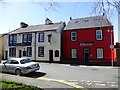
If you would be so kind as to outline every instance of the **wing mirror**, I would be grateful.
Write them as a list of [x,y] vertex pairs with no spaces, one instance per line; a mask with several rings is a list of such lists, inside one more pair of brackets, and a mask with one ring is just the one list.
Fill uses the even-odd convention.
[[6,62],[3,62],[3,64],[6,64]]

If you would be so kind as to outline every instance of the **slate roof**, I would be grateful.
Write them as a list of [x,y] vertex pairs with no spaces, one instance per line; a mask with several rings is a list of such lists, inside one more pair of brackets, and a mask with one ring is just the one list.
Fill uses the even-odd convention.
[[89,17],[74,19],[70,20],[64,29],[65,30],[79,29],[88,28],[100,27],[111,26],[112,26],[111,22],[104,16],[91,16],[93,17]]
[[25,28],[19,28],[14,30],[10,32],[9,33],[9,34],[13,34],[22,33],[33,32],[46,31],[53,31],[57,30],[60,26],[64,24],[64,22],[57,22],[59,23],[55,23],[48,25],[43,24],[37,25],[31,25]]

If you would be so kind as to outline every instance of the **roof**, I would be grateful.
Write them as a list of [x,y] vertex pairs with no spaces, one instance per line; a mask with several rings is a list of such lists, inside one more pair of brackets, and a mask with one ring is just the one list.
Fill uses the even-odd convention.
[[64,29],[65,30],[79,29],[90,28],[99,27],[112,26],[112,25],[108,19],[104,16],[91,16],[93,17],[89,17],[74,19],[70,20]]
[[64,22],[57,22],[59,23],[55,23],[48,25],[43,24],[37,25],[32,25],[28,26],[25,28],[19,28],[14,30],[8,33],[11,34],[23,33],[32,32],[45,31],[53,31],[57,30],[60,26],[64,24]]
[[0,38],[4,36],[4,34],[0,34]]

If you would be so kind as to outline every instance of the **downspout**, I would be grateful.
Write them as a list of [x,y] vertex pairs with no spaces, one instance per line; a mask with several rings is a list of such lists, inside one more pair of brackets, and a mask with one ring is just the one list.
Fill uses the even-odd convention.
[[36,33],[35,31],[35,36],[34,47],[34,59],[36,62]]

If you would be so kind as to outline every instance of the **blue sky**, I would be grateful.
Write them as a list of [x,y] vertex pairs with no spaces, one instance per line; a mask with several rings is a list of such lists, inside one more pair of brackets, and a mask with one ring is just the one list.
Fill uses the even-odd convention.
[[[69,21],[69,17],[75,18],[88,17],[93,15],[92,12],[92,10],[94,6],[94,2],[56,2],[56,6],[52,7],[49,8],[49,5],[47,1],[46,3],[40,2],[41,3],[37,2],[6,2],[4,3],[0,3],[0,34],[5,33],[6,33],[20,27],[20,22],[24,22],[28,24],[28,25],[32,25],[43,24],[45,20],[46,17],[50,18],[53,22],[56,22],[63,21],[67,23]],[[118,26],[117,27],[118,22],[117,13],[114,9],[110,19],[113,25],[114,25],[115,33],[115,42],[119,41],[118,40],[118,36],[117,34]]]

